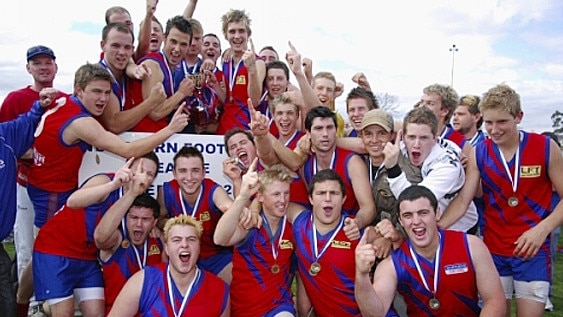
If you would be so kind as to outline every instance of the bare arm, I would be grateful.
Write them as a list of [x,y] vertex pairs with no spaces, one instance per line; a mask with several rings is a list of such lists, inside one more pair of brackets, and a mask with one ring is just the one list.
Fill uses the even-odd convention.
[[140,157],[151,151],[158,145],[165,141],[174,134],[182,130],[188,123],[186,114],[182,113],[182,107],[179,107],[174,115],[169,125],[159,131],[148,136],[131,142],[125,142],[118,136],[106,130],[93,117],[85,117],[74,120],[63,132],[63,138],[67,144],[73,144],[80,139],[93,146],[113,153],[126,158],[135,157]]
[[92,177],[79,189],[72,193],[67,200],[66,204],[71,208],[76,209],[85,207],[97,203],[101,202],[106,199],[111,192],[121,186],[119,182],[115,177],[112,181],[106,174],[101,174]]
[[189,19],[192,18],[196,8],[197,4],[197,0],[189,0],[188,3],[183,12],[182,15],[185,19]]
[[235,199],[230,207],[219,220],[214,233],[214,242],[219,245],[227,246],[231,246],[236,244],[244,239],[249,231],[238,225],[240,217],[245,207],[251,196],[257,192],[259,186],[258,173],[256,172],[257,162],[255,158],[247,173],[243,176],[241,188],[239,195]]
[[480,173],[476,163],[475,151],[472,149],[466,169],[466,174],[465,183],[459,193],[450,203],[445,211],[443,212],[441,217],[438,222],[438,225],[443,228],[447,228],[463,217],[469,205],[475,196],[475,195],[480,184]]
[[169,218],[169,213],[165,205],[164,198],[163,187],[158,188],[157,199],[158,203],[159,201],[160,209],[160,214],[159,218],[157,222],[157,227],[161,229],[163,229],[166,222]]
[[158,1],[159,0],[146,0],[146,14],[144,19],[141,24],[138,37],[138,44],[135,53],[135,60],[138,60],[149,52],[150,40],[152,25],[152,19],[155,13]]
[[242,57],[243,60],[248,72],[248,88],[247,92],[249,97],[252,101],[253,105],[259,105],[260,101],[263,91],[263,83],[265,76],[265,64],[263,60],[257,59],[253,43],[251,39],[249,39],[250,47],[250,51],[246,51]]
[[307,133],[307,135],[300,137],[299,144],[293,151],[288,148],[278,140],[271,140],[271,144],[274,150],[279,161],[291,170],[296,171],[305,163],[309,155],[310,154],[303,150],[303,147],[310,148],[310,137]]
[[112,94],[108,103],[101,116],[103,123],[110,132],[117,134],[130,130],[134,126],[147,115],[151,112],[151,110],[157,107],[167,98],[162,83],[157,83],[151,88],[149,96],[138,105],[132,108],[125,110],[120,110],[119,102],[116,96]]
[[355,195],[360,207],[356,215],[355,220],[358,228],[363,228],[369,225],[376,218],[376,211],[375,204],[371,190],[370,182],[369,181],[367,168],[365,162],[361,159],[359,155],[353,155],[348,162],[347,167],[348,173],[350,177]]
[[471,235],[467,235],[467,239],[476,276],[477,286],[479,294],[483,301],[483,304],[480,316],[504,316],[506,308],[506,301],[500,278],[491,256],[487,248],[482,241],[478,237]]
[[109,317],[132,317],[137,314],[143,285],[144,281],[144,275],[145,271],[143,270],[139,271],[129,278],[126,283],[121,290],[116,299],[108,316]]
[[362,139],[358,137],[341,137],[336,139],[336,144],[338,147],[346,149],[360,154],[363,154],[368,153],[367,152],[363,143]]
[[[560,200],[548,217],[544,219],[535,226],[522,234],[515,243],[516,247],[514,251],[515,256],[523,257],[525,260],[535,256],[549,234],[557,227],[563,223],[563,200]],[[550,140],[549,148],[550,152],[550,156],[548,170],[548,176],[552,183],[554,190],[558,193],[560,197],[563,197],[563,177],[561,177],[561,172],[563,169],[563,157],[557,144],[552,140]]]

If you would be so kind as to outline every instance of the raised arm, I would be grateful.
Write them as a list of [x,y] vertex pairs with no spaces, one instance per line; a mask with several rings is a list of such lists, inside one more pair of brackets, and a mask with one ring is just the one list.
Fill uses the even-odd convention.
[[348,173],[350,177],[355,195],[360,207],[356,215],[355,220],[359,229],[364,228],[373,222],[376,216],[376,211],[375,204],[371,190],[371,186],[369,180],[367,167],[364,161],[360,157],[359,155],[353,155],[348,162],[347,167]]
[[134,56],[135,60],[139,59],[148,53],[149,53],[150,40],[152,28],[152,19],[155,13],[158,1],[159,0],[146,0],[146,12],[145,17],[141,24],[138,37],[138,44]]
[[189,19],[192,18],[196,8],[197,4],[197,0],[189,0],[188,3],[183,12],[182,15],[185,19]]
[[374,274],[373,285],[370,280],[369,273],[376,259],[376,251],[373,244],[376,238],[375,230],[371,227],[367,227],[362,237],[355,250],[356,274],[355,283],[355,298],[358,305],[363,316],[385,316],[393,301],[395,295],[397,284],[397,278],[393,263],[390,257],[383,260],[378,266]]
[[236,244],[244,239],[248,233],[248,231],[238,224],[241,215],[247,203],[250,199],[257,191],[259,187],[259,183],[258,174],[256,170],[258,160],[256,157],[250,166],[248,172],[244,175],[243,175],[241,188],[239,194],[235,199],[232,204],[219,220],[214,232],[214,242],[218,245],[227,246],[231,246]]
[[113,180],[106,174],[102,174],[96,175],[87,180],[82,187],[72,193],[67,200],[66,204],[73,209],[81,208],[104,201],[109,195],[113,191],[121,187],[132,178],[132,172],[130,168],[134,158],[130,158],[125,164],[116,171]]

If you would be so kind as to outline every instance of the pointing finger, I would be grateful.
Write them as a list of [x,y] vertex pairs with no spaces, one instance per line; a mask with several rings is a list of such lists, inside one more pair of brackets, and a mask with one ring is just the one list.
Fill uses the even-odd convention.
[[292,45],[291,41],[288,41],[288,45],[289,45],[291,51],[295,51],[295,52],[297,51],[293,44]]

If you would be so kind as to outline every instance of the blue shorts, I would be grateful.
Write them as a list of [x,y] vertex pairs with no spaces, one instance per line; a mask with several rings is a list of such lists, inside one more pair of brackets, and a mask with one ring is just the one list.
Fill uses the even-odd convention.
[[66,257],[47,254],[33,251],[33,280],[36,299],[40,301],[71,296],[73,295],[74,289],[81,288],[104,287],[102,272],[98,261],[70,259]]
[[54,216],[54,215],[60,208],[64,206],[68,198],[74,191],[74,189],[70,191],[60,193],[50,192],[43,190],[28,184],[27,186],[27,190],[35,212],[34,224],[37,228],[41,228],[45,224],[47,220]]
[[500,277],[511,276],[514,281],[522,281],[526,282],[537,281],[545,281],[550,282],[551,278],[551,259],[549,254],[541,253],[528,260],[524,260],[520,257],[496,255],[492,254],[493,261],[499,273]]
[[232,252],[222,252],[224,253],[219,253],[210,257],[203,259],[200,258],[198,261],[198,265],[199,267],[208,271],[216,275],[220,273],[228,264],[232,262],[232,258],[233,254]]

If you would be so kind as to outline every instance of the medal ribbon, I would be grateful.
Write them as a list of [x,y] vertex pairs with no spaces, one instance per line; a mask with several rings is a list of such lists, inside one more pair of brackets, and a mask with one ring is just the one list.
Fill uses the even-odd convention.
[[[313,161],[313,175],[317,174],[317,171],[318,169],[316,156],[315,154]],[[330,164],[329,169],[334,169],[334,165],[335,161],[336,150],[335,150],[332,155],[331,161]]]
[[189,285],[185,294],[182,300],[182,303],[177,313],[175,308],[173,291],[172,280],[170,271],[170,267],[171,266],[167,265],[167,278],[169,298],[173,312],[175,317],[180,317],[185,309],[186,304],[193,286],[199,278],[201,273],[200,274],[200,269],[196,267],[196,271],[193,279]]
[[519,136],[519,140],[518,147],[516,151],[515,158],[514,173],[514,177],[510,172],[510,170],[508,165],[506,159],[500,150],[499,148],[499,151],[500,157],[508,177],[512,185],[513,193],[516,193],[520,176],[520,142],[522,138],[522,135],[520,131]]
[[373,166],[371,158],[369,158],[369,168],[370,184],[373,185],[373,183],[378,176],[381,171],[384,167],[384,165],[379,166],[377,170],[375,172],[375,176],[373,173]]
[[270,235],[271,249],[274,260],[278,260],[277,259],[279,253],[279,249],[285,229],[286,225],[286,217],[288,216],[284,215],[281,219],[282,225],[280,234],[278,240],[277,244],[274,244],[273,238],[275,237],[275,233],[272,232],[271,228],[267,219],[264,215],[263,212],[261,215],[264,223],[267,225],[267,231],[269,231]]
[[[191,216],[195,218],[195,215],[199,207],[199,206],[203,191],[203,186],[201,186],[200,189],[200,191],[196,200],[193,208],[190,215]],[[187,210],[182,193],[181,189],[179,189],[179,196],[181,204],[183,214],[188,215]]]
[[340,221],[338,225],[334,230],[332,234],[319,253],[317,243],[318,239],[317,238],[317,232],[315,224],[313,217],[313,212],[311,212],[312,231],[313,231],[312,235],[313,241],[313,250],[315,257],[315,261],[317,262],[326,251],[335,237],[342,227],[344,222],[344,217],[340,216]]
[[411,241],[408,242],[409,250],[414,262],[418,273],[421,279],[426,290],[432,293],[434,297],[437,291],[439,277],[439,273],[441,248],[441,236],[438,232],[439,238],[439,243],[436,252],[434,262],[434,277],[433,290],[430,290],[425,276],[421,268],[418,260],[417,255],[412,248]]
[[232,56],[231,59],[228,65],[229,65],[229,69],[230,71],[228,75],[230,87],[231,95],[234,89],[234,86],[236,78],[236,74],[237,74],[240,67],[240,66],[243,62],[242,57],[239,61],[235,67]]
[[[113,80],[112,86],[112,90],[117,97],[120,103],[120,109],[123,110],[125,105],[126,92],[125,85],[125,84],[121,85],[121,84],[117,79],[107,64],[106,65],[105,59],[101,59],[103,60],[100,60],[100,64],[106,68],[110,74]],[[120,89],[121,87],[121,91],[120,93]]]

